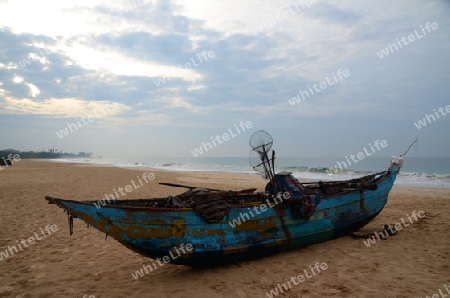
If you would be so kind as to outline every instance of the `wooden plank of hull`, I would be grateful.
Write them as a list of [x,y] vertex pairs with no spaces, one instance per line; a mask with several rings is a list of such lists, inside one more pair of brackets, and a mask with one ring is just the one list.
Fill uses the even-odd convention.
[[387,197],[398,172],[389,175],[379,182],[377,190],[352,191],[332,197],[324,197],[312,217],[308,221],[291,213],[291,209],[270,208],[233,228],[228,221],[238,218],[240,213],[247,212],[249,207],[255,205],[233,206],[228,216],[216,224],[207,223],[190,209],[156,208],[145,208],[107,205],[99,209],[90,203],[58,199],[47,197],[49,201],[54,203],[136,252],[151,258],[161,258],[168,255],[172,248],[191,243],[194,248],[192,252],[184,254],[174,259],[171,263],[197,267],[212,266],[265,256],[322,242],[356,231],[380,213],[387,201]]

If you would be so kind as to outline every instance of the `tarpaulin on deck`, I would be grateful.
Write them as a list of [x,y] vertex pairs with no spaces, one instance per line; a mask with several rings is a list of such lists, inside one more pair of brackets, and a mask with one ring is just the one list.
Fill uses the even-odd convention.
[[[321,201],[319,194],[305,186],[296,179],[291,173],[284,172],[275,175],[274,179],[276,184],[276,188],[277,192],[289,192],[291,198],[299,198],[303,199],[303,203],[294,203],[290,204],[292,212],[304,218],[310,219],[309,218],[315,211],[316,207]],[[269,189],[274,187],[269,183],[266,188],[266,190],[271,190]]]

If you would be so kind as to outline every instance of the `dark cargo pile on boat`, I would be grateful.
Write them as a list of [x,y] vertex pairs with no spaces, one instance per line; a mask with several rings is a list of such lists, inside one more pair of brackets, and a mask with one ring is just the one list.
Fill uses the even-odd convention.
[[184,193],[179,195],[172,198],[172,203],[175,207],[188,208],[193,208],[196,214],[205,220],[210,223],[216,223],[222,220],[222,218],[228,214],[230,210],[230,206],[223,196],[216,192],[213,192],[207,189],[203,188],[194,188]]
[[254,202],[260,202],[265,200],[271,198],[270,193],[254,193],[255,188],[238,191],[222,191],[203,188],[191,188],[191,189],[179,195],[162,199],[150,199],[128,200],[113,201],[108,204],[137,207],[141,207],[145,206],[150,207],[173,208],[192,208],[196,214],[209,223],[216,223],[221,221],[230,211],[230,205],[237,205],[248,204]]

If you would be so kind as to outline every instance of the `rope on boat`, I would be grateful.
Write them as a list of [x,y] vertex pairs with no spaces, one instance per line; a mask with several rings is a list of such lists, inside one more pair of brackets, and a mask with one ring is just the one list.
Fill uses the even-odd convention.
[[234,192],[230,190],[229,189],[229,194],[232,202],[236,204],[237,203],[239,203],[235,196],[235,192]]
[[410,145],[406,150],[404,153],[399,156],[400,158],[406,155],[411,148],[418,140],[418,138],[416,138]]
[[69,228],[70,237],[73,233],[73,218],[74,216],[69,212],[67,212],[68,216]]

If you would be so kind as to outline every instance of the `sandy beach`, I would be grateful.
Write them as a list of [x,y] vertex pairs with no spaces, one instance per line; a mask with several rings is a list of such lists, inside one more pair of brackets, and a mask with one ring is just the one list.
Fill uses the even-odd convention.
[[256,175],[249,175],[213,172],[174,172],[149,169],[133,169],[31,160],[22,160],[0,171],[0,251],[4,251],[23,240],[33,236],[36,241],[0,261],[0,297],[252,297],[267,297],[266,293],[292,277],[297,276],[317,262],[327,263],[327,269],[286,291],[281,297],[424,297],[446,292],[445,285],[450,289],[450,222],[447,216],[450,205],[450,189],[440,188],[403,188],[395,186],[389,196],[388,204],[379,216],[361,231],[370,232],[381,229],[384,224],[395,224],[407,219],[415,211],[423,211],[426,216],[404,228],[396,235],[367,247],[361,239],[345,237],[303,249],[255,260],[213,269],[196,269],[168,264],[136,280],[130,275],[152,260],[134,253],[111,238],[105,239],[105,235],[77,219],[74,220],[74,234],[69,236],[67,216],[62,210],[53,205],[48,205],[43,196],[48,195],[75,200],[96,200],[120,187],[124,187],[144,171],[156,175],[154,180],[126,195],[123,199],[154,197],[180,194],[186,189],[158,185],[158,181],[206,187],[237,190],[252,187],[263,189],[266,181]]

